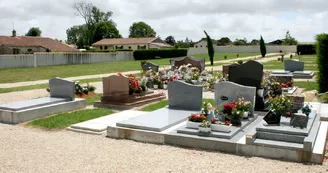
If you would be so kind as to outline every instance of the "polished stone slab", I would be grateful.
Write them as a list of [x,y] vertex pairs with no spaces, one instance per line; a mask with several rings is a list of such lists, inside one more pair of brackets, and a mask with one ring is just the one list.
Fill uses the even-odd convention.
[[75,98],[75,82],[73,81],[68,80],[59,78],[54,78],[49,80],[50,93],[50,97],[61,98],[69,98],[70,100],[74,100]]
[[135,118],[119,122],[116,125],[120,127],[124,127],[136,129],[147,130],[151,131],[160,132],[168,128],[180,123],[184,121],[193,113],[195,113],[195,111],[180,110],[175,109],[171,109],[167,107],[160,109],[152,112],[146,113]]
[[43,97],[45,98],[40,98],[29,100],[24,101],[16,102],[5,104],[0,105],[0,109],[4,110],[17,111],[32,108],[49,105],[64,102],[71,100],[67,98],[61,98],[47,97]]
[[231,125],[231,130],[229,133],[225,132],[219,132],[213,131],[209,133],[203,133],[196,129],[192,129],[188,128],[185,126],[177,130],[177,133],[179,133],[193,135],[208,137],[221,138],[230,139],[232,138],[241,131],[245,128],[251,123],[255,120],[256,120],[258,116],[257,114],[253,116],[255,117],[250,118],[247,120],[242,120],[242,124],[240,127],[232,126]]

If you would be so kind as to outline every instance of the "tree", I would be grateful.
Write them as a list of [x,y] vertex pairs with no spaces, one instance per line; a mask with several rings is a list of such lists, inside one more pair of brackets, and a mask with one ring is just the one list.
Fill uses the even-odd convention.
[[208,53],[210,60],[212,66],[213,64],[214,53],[214,49],[213,45],[212,40],[205,30],[204,31],[204,32],[206,36],[207,40]]
[[107,38],[122,38],[122,37],[114,24],[110,22],[100,22],[98,23],[97,24],[95,28],[94,37],[93,41],[94,40],[96,42],[102,39]]
[[130,32],[130,33],[129,37],[132,38],[149,37],[154,37],[156,36],[156,32],[147,24],[143,22],[136,22],[134,23],[133,23],[129,30]]
[[27,36],[32,36],[36,37],[37,36],[41,36],[42,31],[38,28],[34,27],[30,28],[29,31],[24,35]]
[[260,49],[262,57],[265,57],[266,53],[266,46],[263,38],[261,35],[260,40]]
[[230,45],[231,44],[231,40],[227,37],[222,37],[222,38],[218,40],[217,45],[222,46]]
[[316,40],[317,42],[316,47],[317,59],[318,71],[317,80],[319,92],[320,93],[328,92],[328,67],[328,48],[327,50],[328,44],[328,34],[323,33],[316,36]]
[[[71,35],[67,34],[68,40],[72,41],[73,44],[88,46],[95,42],[95,31],[98,23],[104,22],[108,22],[115,26],[116,24],[109,18],[111,18],[113,14],[114,13],[110,11],[106,12],[101,11],[91,3],[87,3],[83,1],[84,2],[75,3],[73,7],[77,12],[77,14],[83,18],[86,24],[82,25],[75,26],[65,31]],[[78,40],[74,35],[79,35],[79,36]],[[113,31],[110,32],[115,33],[116,31],[115,32],[116,26]],[[81,35],[84,38],[80,38]],[[76,38],[68,38],[70,37],[74,37]],[[78,34],[76,33],[79,32]]]
[[78,48],[83,48],[89,44],[87,38],[86,40],[86,35],[87,29],[86,25],[78,25],[67,29],[66,31],[67,37],[67,43],[70,44],[76,44]]
[[285,37],[283,44],[284,45],[297,45],[298,43],[298,41],[294,38],[291,36],[289,31],[287,31]]
[[236,39],[233,43],[233,45],[237,46],[246,45],[247,45],[247,39],[245,38],[243,39]]
[[168,36],[165,40],[165,42],[171,45],[177,44],[176,43],[175,38],[172,36]]
[[260,43],[260,41],[256,39],[253,39],[250,43],[250,45],[259,45]]

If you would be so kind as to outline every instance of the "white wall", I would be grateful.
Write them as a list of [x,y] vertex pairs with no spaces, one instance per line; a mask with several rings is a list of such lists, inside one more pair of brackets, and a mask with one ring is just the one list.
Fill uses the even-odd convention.
[[78,64],[84,64],[97,63],[117,61],[123,61],[134,60],[132,52],[118,52],[114,53],[37,53],[30,55],[0,55],[0,68],[13,68],[28,67],[51,66],[61,65]]
[[[216,53],[260,53],[260,46],[214,46],[214,49]],[[295,53],[296,51],[296,46],[266,46],[267,52],[268,53],[279,53],[280,51],[285,52]],[[207,48],[189,48],[188,51],[188,55],[199,54],[204,54],[208,53]]]

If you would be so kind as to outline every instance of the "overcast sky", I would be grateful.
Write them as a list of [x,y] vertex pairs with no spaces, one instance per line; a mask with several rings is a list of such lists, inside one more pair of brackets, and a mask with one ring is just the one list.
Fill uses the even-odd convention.
[[[249,42],[253,39],[257,39],[262,35],[266,42],[284,37],[287,30],[299,41],[303,42],[308,41],[314,41],[315,34],[327,32],[328,28],[328,0],[92,0],[91,2],[100,9],[106,11],[113,11],[113,19],[123,37],[129,36],[129,28],[133,22],[143,21],[152,26],[159,36],[164,39],[171,34],[178,40],[190,38],[194,41],[197,41],[204,36],[203,30],[206,30],[212,38],[217,39],[227,36],[232,40],[246,37]],[[18,35],[24,35],[30,27],[39,27],[42,31],[42,36],[66,40],[66,29],[74,25],[79,25],[84,23],[81,17],[77,16],[75,11],[72,7],[75,2],[79,2],[82,0],[0,0],[0,35],[10,35],[13,28],[13,23]]]

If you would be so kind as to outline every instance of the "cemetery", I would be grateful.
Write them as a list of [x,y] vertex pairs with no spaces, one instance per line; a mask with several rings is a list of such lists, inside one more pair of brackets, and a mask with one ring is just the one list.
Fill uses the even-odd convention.
[[310,71],[304,71],[304,62],[302,62],[295,60],[284,60],[284,70],[276,70],[272,71],[272,76],[292,76],[293,78],[297,78],[312,79],[314,75],[314,72]]

